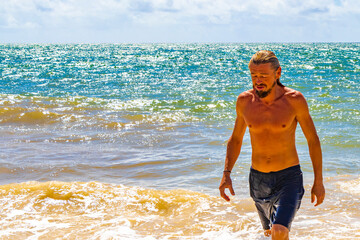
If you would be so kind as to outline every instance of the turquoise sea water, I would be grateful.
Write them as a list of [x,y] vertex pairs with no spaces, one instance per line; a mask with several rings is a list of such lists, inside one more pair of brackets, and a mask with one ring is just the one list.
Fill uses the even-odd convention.
[[[345,195],[351,192],[359,193],[360,147],[360,112],[359,95],[360,73],[360,43],[328,43],[300,44],[115,44],[94,45],[80,44],[58,45],[0,45],[0,182],[3,188],[3,215],[14,221],[8,206],[10,200],[4,196],[20,196],[6,191],[15,187],[11,184],[31,181],[32,189],[53,190],[53,185],[42,184],[57,180],[64,189],[78,188],[80,182],[91,184],[95,181],[104,184],[103,189],[110,188],[109,192],[125,188],[146,188],[158,201],[171,191],[182,189],[191,195],[207,194],[206,202],[210,205],[227,204],[217,202],[217,190],[222,172],[227,140],[231,133],[235,118],[235,101],[239,93],[252,88],[247,66],[249,59],[257,50],[266,49],[274,51],[280,61],[282,68],[281,82],[288,87],[301,91],[306,98],[322,144],[324,163],[324,174],[334,194],[340,189],[350,189],[344,193],[344,199],[360,199],[359,195]],[[253,218],[254,227],[246,221],[228,231],[228,238],[261,230],[248,197],[247,176],[250,165],[251,147],[248,133],[246,133],[242,151],[233,175],[236,182],[237,201],[245,201],[246,209],[238,210],[238,219],[249,213]],[[214,223],[201,215],[212,227],[181,232],[175,223],[173,230],[142,234],[155,226],[151,225],[147,228],[120,223],[115,227],[128,229],[128,235],[117,235],[105,227],[101,227],[92,234],[105,232],[120,239],[149,237],[162,238],[217,239],[225,226],[218,222]],[[299,126],[297,132],[297,147],[307,184],[312,182],[312,168],[305,139]],[[17,229],[2,223],[5,238],[17,233]],[[344,214],[359,224],[359,212],[347,209]],[[48,234],[52,225],[46,225],[36,233],[39,238]],[[169,203],[181,204],[186,200],[176,198]],[[299,228],[309,220],[305,218],[299,221]],[[34,196],[25,194],[25,199],[31,202]],[[333,212],[337,205],[333,202],[328,207]],[[63,231],[76,237],[69,227]],[[127,216],[119,214],[121,218],[131,222]],[[29,218],[19,220],[19,224],[24,224]],[[209,214],[215,216],[219,211],[212,210]],[[14,188],[28,189],[22,184]],[[47,198],[59,200],[54,194]],[[23,233],[25,239],[34,235]],[[131,199],[125,199],[125,204],[131,204]],[[360,235],[358,225],[354,231]],[[43,203],[48,207],[55,203]],[[113,188],[105,184],[116,184]]]

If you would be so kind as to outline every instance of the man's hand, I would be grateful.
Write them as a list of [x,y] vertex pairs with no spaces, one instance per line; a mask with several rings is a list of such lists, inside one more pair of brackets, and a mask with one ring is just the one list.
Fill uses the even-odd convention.
[[317,206],[319,205],[324,201],[325,195],[325,189],[323,184],[322,182],[320,183],[314,183],[314,184],[311,190],[311,203],[314,203],[316,197],[316,204],[313,206]]
[[235,193],[232,186],[232,181],[230,177],[230,173],[224,173],[219,188],[221,197],[225,199],[226,201],[230,201],[230,200],[229,196],[225,194],[225,189],[228,188],[231,194],[234,195],[235,195]]

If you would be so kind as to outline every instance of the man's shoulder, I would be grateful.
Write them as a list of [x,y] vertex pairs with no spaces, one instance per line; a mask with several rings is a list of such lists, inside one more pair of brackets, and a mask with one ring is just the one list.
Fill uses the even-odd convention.
[[299,91],[286,87],[284,88],[285,92],[284,95],[289,103],[294,107],[297,108],[301,108],[306,107],[307,109],[307,103],[305,98],[303,94]]
[[253,98],[254,96],[254,90],[253,89],[243,92],[240,94],[239,95],[237,99],[239,102],[239,100],[242,101],[248,100]]
[[284,96],[290,101],[300,101],[305,100],[305,98],[303,94],[299,91],[286,87],[284,87],[284,92],[285,90]]
[[242,109],[247,105],[254,99],[254,95],[253,90],[249,90],[244,92],[243,92],[237,97],[237,101],[236,103],[237,109]]

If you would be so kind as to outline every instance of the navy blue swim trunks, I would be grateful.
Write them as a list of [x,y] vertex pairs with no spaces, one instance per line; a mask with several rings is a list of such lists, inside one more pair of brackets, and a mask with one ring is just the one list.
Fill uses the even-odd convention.
[[250,195],[254,201],[264,230],[270,229],[273,224],[280,224],[286,227],[290,230],[291,224],[298,209],[300,208],[301,200],[304,194],[302,170],[301,172],[300,164],[277,172],[263,173],[251,168],[249,177]]

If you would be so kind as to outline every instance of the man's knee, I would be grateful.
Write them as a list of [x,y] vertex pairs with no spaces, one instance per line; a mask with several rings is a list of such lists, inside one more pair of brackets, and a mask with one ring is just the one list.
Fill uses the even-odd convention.
[[271,235],[273,240],[288,240],[289,238],[289,230],[285,226],[278,224],[274,224],[272,227],[271,231]]

